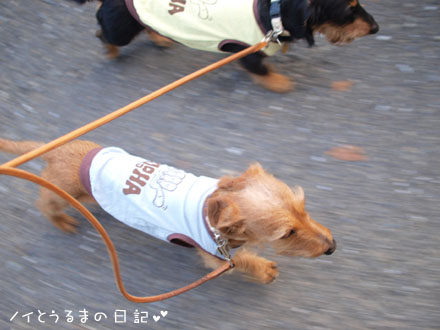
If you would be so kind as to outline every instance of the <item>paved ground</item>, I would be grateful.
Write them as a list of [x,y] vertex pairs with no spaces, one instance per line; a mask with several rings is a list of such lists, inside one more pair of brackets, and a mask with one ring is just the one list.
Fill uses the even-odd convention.
[[[300,184],[306,190],[308,208],[314,218],[331,228],[339,244],[334,256],[308,260],[274,256],[269,249],[263,253],[279,262],[280,278],[275,284],[263,286],[249,282],[238,275],[225,276],[177,298],[149,305],[138,305],[128,302],[117,292],[106,250],[90,225],[83,223],[77,236],[66,236],[55,229],[33,206],[38,189],[32,184],[12,178],[0,177],[0,329],[98,329],[141,328],[134,321],[134,312],[149,312],[148,329],[440,329],[439,247],[440,159],[440,4],[433,0],[364,0],[365,7],[377,18],[381,32],[339,49],[318,38],[318,46],[310,50],[301,42],[286,55],[272,58],[271,62],[297,82],[296,91],[283,95],[270,93],[254,85],[247,75],[234,64],[217,71],[149,104],[122,118],[86,136],[104,145],[117,145],[155,160],[175,165],[198,174],[213,176],[238,173],[254,161],[260,161],[266,168],[291,185]],[[216,54],[202,53],[179,46],[167,50],[155,49],[144,36],[123,50],[120,60],[106,60],[95,36],[94,3],[80,7],[62,0],[3,0],[0,4],[0,133],[3,138],[50,140],[112,111],[178,78],[222,57]],[[134,294],[156,294],[188,283],[206,272],[192,251],[159,242],[116,222],[96,208],[95,213],[107,228],[119,252],[126,286]],[[347,162],[333,157],[325,151],[347,144],[362,147],[368,158],[358,162]],[[352,81],[347,91],[335,91],[330,87],[334,81]],[[115,310],[127,310],[126,324],[115,324]],[[43,163],[36,161],[23,167],[38,172]],[[89,321],[81,323],[80,310],[89,311]],[[98,322],[92,319],[101,311],[109,318]],[[10,159],[10,155],[0,154],[0,163]],[[72,311],[73,322],[69,323],[65,311]],[[161,310],[169,312],[156,323]],[[24,315],[33,312],[28,324]]]

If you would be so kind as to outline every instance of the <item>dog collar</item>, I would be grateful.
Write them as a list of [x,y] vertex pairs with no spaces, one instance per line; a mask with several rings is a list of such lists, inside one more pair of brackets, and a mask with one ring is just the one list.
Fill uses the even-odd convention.
[[290,36],[290,35],[289,31],[285,30],[283,26],[281,17],[280,0],[271,0],[270,7],[270,11],[269,11],[271,22],[272,27],[272,31],[270,33],[270,39],[274,42],[281,43],[278,37],[281,36]]

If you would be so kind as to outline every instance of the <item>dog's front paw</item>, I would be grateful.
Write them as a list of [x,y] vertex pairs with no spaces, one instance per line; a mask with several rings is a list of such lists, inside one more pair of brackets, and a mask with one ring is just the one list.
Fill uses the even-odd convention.
[[294,89],[295,83],[287,77],[275,71],[270,70],[267,75],[262,75],[252,74],[255,81],[263,87],[271,91],[279,93],[285,93],[290,91]]
[[277,279],[279,274],[276,263],[268,260],[265,260],[261,265],[261,266],[254,275],[258,281],[264,284],[268,284],[276,280]]
[[66,233],[73,234],[77,232],[77,229],[79,222],[72,217],[66,214],[60,214],[50,218],[50,219],[57,228]]
[[168,38],[161,35],[153,31],[147,31],[147,33],[150,39],[158,46],[164,48],[168,48],[172,46],[173,45],[173,41]]

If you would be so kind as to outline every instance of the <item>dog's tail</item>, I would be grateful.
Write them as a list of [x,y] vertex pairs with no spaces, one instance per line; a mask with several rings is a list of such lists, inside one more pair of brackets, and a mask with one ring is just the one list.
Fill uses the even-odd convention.
[[16,141],[4,139],[0,138],[0,151],[1,151],[14,154],[23,154],[31,151],[45,144],[43,142],[29,141]]

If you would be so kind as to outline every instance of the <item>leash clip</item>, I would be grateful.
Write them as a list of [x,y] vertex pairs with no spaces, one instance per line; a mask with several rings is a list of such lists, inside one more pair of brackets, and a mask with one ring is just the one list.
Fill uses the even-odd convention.
[[226,239],[222,238],[219,232],[210,223],[209,219],[206,215],[205,218],[205,222],[207,225],[212,234],[214,240],[217,245],[217,250],[220,255],[224,257],[227,262],[228,262],[231,269],[235,267],[235,266],[232,260],[231,253],[231,249],[228,243],[228,239]]
[[230,252],[231,250],[230,246],[228,245],[228,241],[227,239],[223,239],[219,233],[215,230],[213,231],[214,237],[214,239],[218,246],[217,245],[217,250],[228,262],[231,268],[235,266],[233,262],[232,261]]
[[280,45],[282,45],[281,41],[278,39],[279,33],[277,36],[276,33],[272,30],[270,30],[264,37],[262,41],[267,43],[269,44],[264,47],[266,48],[270,46],[269,45],[270,42],[277,43]]
[[270,30],[265,36],[262,41],[262,42],[266,42],[268,44],[262,49],[265,49],[269,47],[269,43],[276,43],[280,46],[283,47],[284,45],[284,43],[280,41],[278,37],[284,32],[279,33],[279,34],[275,32],[272,30]]

